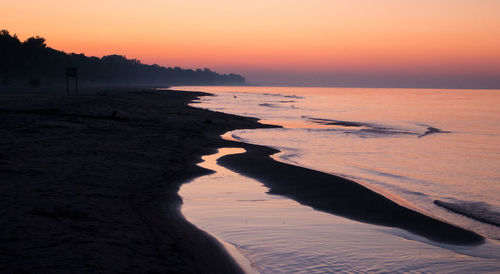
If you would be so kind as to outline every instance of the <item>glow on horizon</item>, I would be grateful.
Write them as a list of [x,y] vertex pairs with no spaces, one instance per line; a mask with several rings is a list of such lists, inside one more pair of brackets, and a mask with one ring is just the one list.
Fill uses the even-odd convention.
[[17,34],[23,39],[36,34],[45,37],[51,47],[69,52],[83,53],[94,56],[116,53],[139,59],[146,63],[194,68],[208,67],[217,71],[243,73],[252,81],[286,79],[288,75],[323,75],[328,79],[328,74],[351,75],[384,75],[388,76],[409,75],[477,76],[498,77],[500,73],[500,1],[492,0],[473,1],[469,0],[381,0],[377,1],[367,0],[291,0],[217,1],[187,0],[181,1],[143,0],[73,1],[51,0],[39,1],[35,0],[11,1],[3,1],[0,13],[0,27]]

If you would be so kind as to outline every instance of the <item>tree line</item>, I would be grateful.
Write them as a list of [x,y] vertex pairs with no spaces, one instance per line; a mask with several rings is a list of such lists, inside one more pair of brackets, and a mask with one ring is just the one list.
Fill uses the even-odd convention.
[[77,67],[79,80],[91,84],[126,84],[161,85],[241,85],[245,83],[245,78],[236,74],[219,74],[208,69],[182,69],[178,67],[164,67],[156,64],[147,65],[136,59],[129,59],[121,55],[109,55],[101,57],[88,57],[83,54],[67,53],[48,47],[44,38],[37,36],[31,37],[21,42],[16,34],[12,35],[6,30],[0,30],[0,85],[28,84],[32,86],[45,85],[55,85],[64,83],[66,76],[66,67]]

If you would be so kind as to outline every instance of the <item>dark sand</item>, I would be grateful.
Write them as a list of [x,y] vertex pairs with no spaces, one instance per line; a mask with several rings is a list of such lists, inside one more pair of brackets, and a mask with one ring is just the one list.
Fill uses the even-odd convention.
[[477,234],[406,208],[379,194],[355,182],[329,174],[280,162],[274,160],[269,156],[279,151],[266,147],[227,141],[227,146],[240,147],[247,149],[246,153],[223,156],[218,160],[219,164],[234,171],[256,179],[265,184],[270,189],[269,193],[286,196],[315,209],[367,223],[400,228],[437,242],[458,245],[476,245],[484,242],[484,238]]
[[256,120],[189,107],[185,104],[200,95],[206,95],[201,93],[138,91],[117,91],[83,92],[80,96],[67,97],[64,92],[44,91],[19,91],[0,90],[0,254],[0,272],[58,273],[109,272],[146,273],[239,273],[240,269],[216,240],[186,221],[179,212],[180,199],[177,193],[181,182],[207,172],[194,164],[200,161],[200,156],[217,147],[220,134],[236,128],[253,128],[261,126]]
[[45,91],[33,92],[0,90],[0,206],[1,216],[0,253],[0,273],[23,272],[120,272],[137,273],[152,272],[185,273],[237,273],[241,271],[217,241],[186,221],[179,212],[180,199],[177,192],[181,183],[209,171],[196,166],[202,155],[224,146],[245,147],[248,153],[223,157],[220,161],[224,166],[260,180],[270,187],[272,193],[284,195],[317,209],[362,221],[402,228],[437,241],[460,244],[478,244],[484,240],[480,236],[407,209],[351,181],[323,173],[274,161],[270,157],[276,150],[264,147],[222,140],[219,135],[232,129],[264,127],[253,119],[193,108],[185,104],[203,93],[139,91],[115,91],[85,92],[77,97],[68,97],[62,92]]

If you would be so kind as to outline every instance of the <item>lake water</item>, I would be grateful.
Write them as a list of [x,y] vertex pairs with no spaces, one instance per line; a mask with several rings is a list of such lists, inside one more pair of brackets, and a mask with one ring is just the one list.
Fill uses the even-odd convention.
[[[443,246],[421,239],[404,231],[359,223],[335,216],[318,212],[281,197],[266,194],[266,189],[254,180],[240,176],[214,165],[215,174],[199,178],[180,189],[185,203],[182,210],[189,220],[225,241],[232,243],[262,272],[297,272],[322,272],[326,270],[373,271],[461,271],[470,272],[498,270],[500,227],[491,224],[500,223],[500,91],[488,90],[353,89],[339,88],[259,87],[182,87],[174,89],[206,91],[217,95],[203,98],[193,106],[229,113],[260,118],[262,122],[283,125],[282,129],[239,130],[228,133],[226,137],[252,143],[274,147],[283,152],[274,156],[277,160],[334,174],[357,181],[403,205],[477,232],[489,238],[486,244],[473,248]],[[187,189],[207,187],[211,183],[226,185],[211,192]],[[435,204],[436,200],[460,213],[455,213]],[[243,187],[243,181],[258,188]],[[286,262],[289,257],[298,263]]]

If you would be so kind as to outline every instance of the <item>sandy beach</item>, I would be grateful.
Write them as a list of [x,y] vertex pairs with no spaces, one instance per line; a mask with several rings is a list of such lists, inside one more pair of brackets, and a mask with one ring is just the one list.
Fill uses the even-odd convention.
[[256,179],[265,184],[269,189],[270,194],[285,196],[318,210],[345,217],[357,221],[391,227],[397,227],[437,242],[456,245],[477,245],[484,242],[484,238],[475,233],[447,223],[402,206],[360,184],[344,178],[298,166],[280,162],[274,160],[270,156],[280,151],[270,148],[256,145],[234,142],[232,146],[245,148],[246,153],[228,155],[220,158],[217,163],[227,168],[239,173]]
[[219,136],[225,132],[236,129],[265,127],[254,119],[194,108],[187,105],[192,99],[209,94],[169,91],[108,89],[84,92],[79,96],[66,96],[63,92],[35,91],[0,92],[1,145],[0,156],[2,228],[0,271],[5,272],[132,272],[206,273],[237,273],[241,271],[216,240],[186,221],[179,212],[180,199],[177,193],[180,184],[196,176],[211,172],[196,166],[201,156],[221,147],[244,147],[248,153],[227,156],[220,159],[219,163],[239,173],[253,177],[269,186],[272,193],[286,196],[317,209],[365,222],[402,228],[435,241],[453,244],[479,244],[484,240],[481,236],[405,208],[378,194],[352,181],[312,170],[274,161],[269,156],[278,151],[269,148],[223,140]]
[[228,130],[239,128],[254,128],[260,126],[256,120],[189,107],[187,103],[203,93],[159,92],[148,90],[105,90],[85,91],[78,97],[51,90],[1,90],[0,97],[1,132],[0,136],[1,216],[0,271],[5,273],[22,272],[52,272],[63,273],[100,272],[239,273],[239,268],[214,239],[186,221],[179,213],[180,199],[176,192],[182,182],[207,171],[195,166],[202,154],[217,147],[218,136]]

